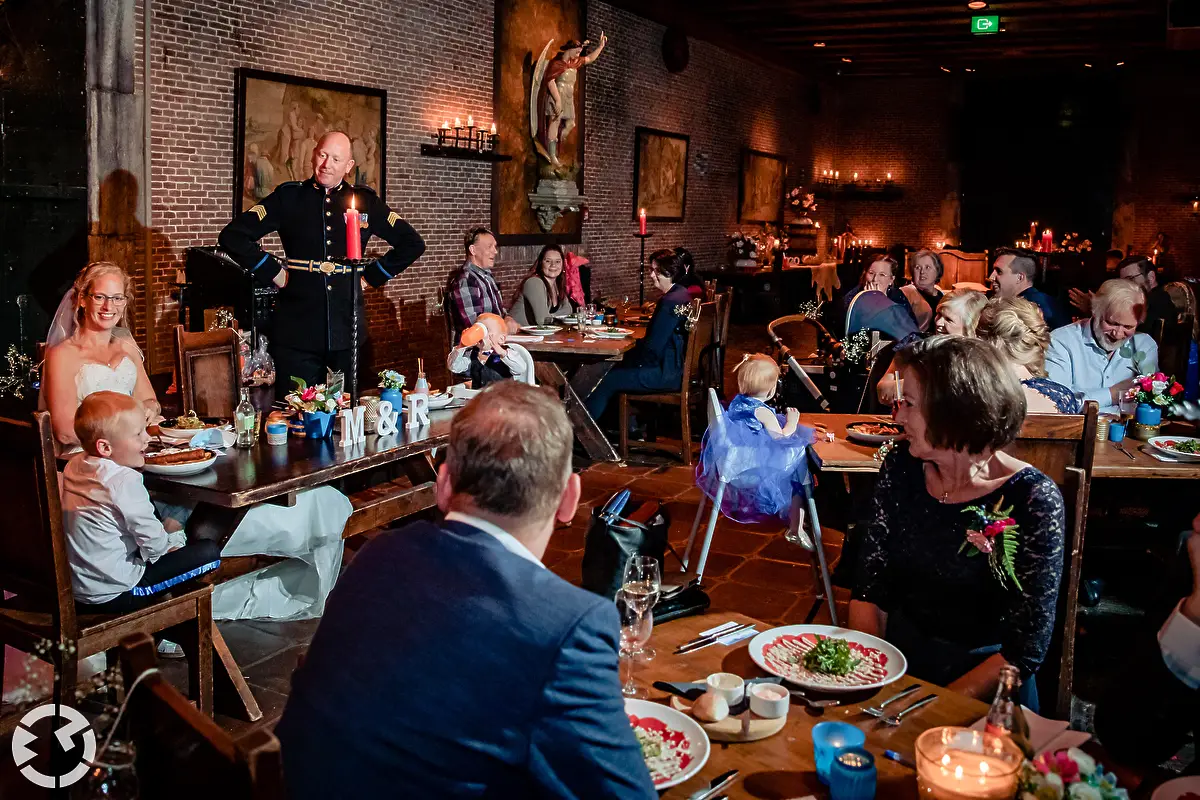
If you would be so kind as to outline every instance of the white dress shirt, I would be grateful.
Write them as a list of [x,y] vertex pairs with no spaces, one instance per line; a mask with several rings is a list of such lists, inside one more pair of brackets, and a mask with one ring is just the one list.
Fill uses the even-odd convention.
[[1158,638],[1164,661],[1172,673],[1192,689],[1200,689],[1200,626],[1182,613],[1182,599],[1158,634]]
[[108,459],[80,453],[71,459],[63,470],[61,496],[69,564],[72,568],[72,586],[77,600],[93,604],[107,602],[132,589],[142,579],[147,563],[153,563],[170,549],[168,535],[158,518],[139,472]]
[[445,516],[446,521],[455,521],[475,527],[496,538],[509,551],[544,568],[544,564],[527,548],[517,539],[501,528],[490,522],[474,516],[456,512],[451,512]]
[[[509,370],[514,380],[531,385],[536,385],[533,360],[529,352],[522,345],[508,342],[505,346],[506,353],[500,360]],[[479,351],[477,346],[463,346],[459,345],[451,349],[447,359],[447,367],[451,374],[469,374],[472,358],[476,358]]]
[[1051,335],[1051,343],[1046,355],[1045,366],[1049,378],[1068,387],[1084,401],[1094,400],[1099,404],[1101,413],[1118,413],[1120,403],[1114,403],[1109,390],[1113,386],[1129,378],[1156,372],[1158,368],[1158,347],[1153,338],[1145,333],[1136,333],[1124,342],[1111,354],[1099,346],[1094,337],[1090,318],[1054,330]]

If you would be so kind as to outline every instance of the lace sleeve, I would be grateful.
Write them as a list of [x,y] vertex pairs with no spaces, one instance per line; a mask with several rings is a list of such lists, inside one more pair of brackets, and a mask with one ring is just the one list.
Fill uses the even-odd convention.
[[895,527],[894,513],[899,507],[902,499],[899,495],[897,481],[901,457],[909,457],[906,450],[898,448],[887,457],[882,465],[871,501],[868,519],[857,568],[853,599],[869,602],[886,611],[890,603],[892,587],[889,572],[887,541],[888,530]]

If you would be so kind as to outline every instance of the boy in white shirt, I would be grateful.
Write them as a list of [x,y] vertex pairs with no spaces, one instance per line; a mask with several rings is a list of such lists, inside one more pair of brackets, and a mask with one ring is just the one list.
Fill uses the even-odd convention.
[[69,461],[63,471],[61,497],[73,592],[82,613],[126,613],[151,605],[179,584],[219,567],[220,544],[210,541],[187,542],[182,530],[169,535],[156,515],[138,468],[144,465],[143,453],[149,440],[142,403],[124,394],[104,391],[86,396],[75,414],[74,429],[84,450]]
[[472,326],[462,332],[459,346],[453,347],[448,355],[447,368],[454,375],[467,375],[471,381],[471,389],[481,389],[492,382],[510,378],[524,383],[535,384],[533,361],[528,351],[522,345],[507,342],[508,333],[504,319],[495,314],[481,313]]

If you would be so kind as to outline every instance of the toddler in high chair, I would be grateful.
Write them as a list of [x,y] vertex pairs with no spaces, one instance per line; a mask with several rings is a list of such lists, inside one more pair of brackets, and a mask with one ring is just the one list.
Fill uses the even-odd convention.
[[77,604],[85,613],[127,613],[157,602],[169,589],[216,568],[220,565],[220,544],[212,540],[188,543],[183,530],[169,534],[157,516],[139,470],[145,463],[143,452],[149,442],[142,403],[122,393],[103,391],[85,396],[75,415],[74,429],[84,451],[71,458],[63,470],[61,498],[68,559],[72,569],[72,586]]
[[763,354],[746,355],[736,369],[739,391],[720,420],[710,426],[704,437],[700,463],[697,468],[697,484],[714,502],[721,481],[726,485],[721,501],[721,512],[734,521],[749,523],[778,518],[788,520],[787,539],[812,550],[812,543],[804,529],[805,511],[802,488],[808,479],[807,448],[814,440],[814,429],[799,425],[799,411],[789,407],[785,416],[778,415],[765,403],[774,397],[778,385],[779,367],[773,359]]
[[447,367],[452,374],[466,374],[470,377],[472,389],[481,389],[493,382],[510,378],[529,384],[535,384],[532,357],[524,347],[516,343],[509,343],[506,323],[500,316],[489,313],[481,313],[472,326],[463,331],[459,345],[452,348],[447,360]]

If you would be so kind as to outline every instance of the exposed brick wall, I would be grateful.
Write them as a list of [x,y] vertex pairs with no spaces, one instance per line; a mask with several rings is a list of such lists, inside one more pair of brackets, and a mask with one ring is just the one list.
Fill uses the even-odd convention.
[[[418,145],[443,118],[471,115],[490,122],[493,60],[493,4],[487,0],[467,0],[365,3],[339,0],[311,3],[163,0],[153,5],[152,88],[155,320],[159,333],[152,361],[156,371],[171,369],[170,329],[178,313],[169,295],[186,246],[211,245],[230,215],[235,68],[243,66],[388,89],[389,95],[387,142],[387,202],[424,236],[429,250],[420,261],[367,300],[373,364],[411,370],[420,355],[438,377],[444,355],[444,322],[435,301],[449,271],[461,261],[460,234],[469,226],[489,219],[491,168],[484,164],[419,157]],[[703,267],[723,258],[724,236],[735,227],[739,153],[742,146],[786,154],[794,171],[810,166],[811,135],[802,80],[785,71],[770,72],[709,45],[693,41],[691,63],[682,75],[667,74],[659,57],[662,28],[597,1],[589,4],[588,33],[607,32],[611,44],[588,71],[585,192],[591,205],[581,248],[593,260],[593,287],[611,294],[635,291],[638,250],[630,217],[634,126],[643,125],[686,133],[692,137],[686,222],[654,226],[653,247],[689,245]],[[497,274],[507,297],[534,258],[538,248],[503,248]],[[699,154],[707,155],[707,175],[695,169]],[[278,249],[278,240],[271,236],[263,244]]]

